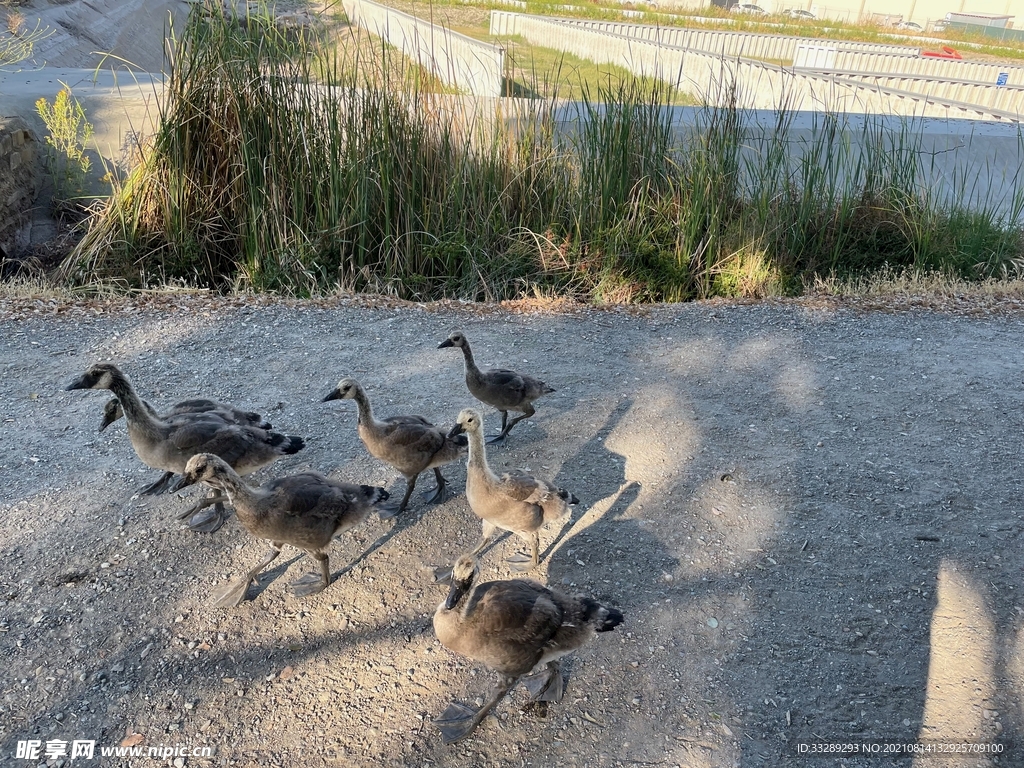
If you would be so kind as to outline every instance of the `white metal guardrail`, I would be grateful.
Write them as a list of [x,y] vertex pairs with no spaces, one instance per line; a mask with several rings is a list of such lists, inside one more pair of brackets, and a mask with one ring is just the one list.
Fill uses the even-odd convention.
[[1011,114],[1024,114],[1024,85],[1015,85],[998,86],[988,82],[936,78],[931,76],[850,72],[841,72],[833,75],[847,81],[851,81],[926,95],[930,97],[948,99],[967,104],[973,104]]
[[621,66],[640,76],[654,77],[681,89],[696,93],[710,105],[726,104],[735,96],[738,106],[745,109],[775,109],[783,105],[796,110],[830,110],[855,113],[866,112],[909,117],[963,117],[978,119],[1018,121],[1018,112],[974,104],[939,94],[922,93],[810,71],[796,71],[763,62],[667,45],[655,41],[626,37],[548,18],[518,15],[515,31],[533,44],[568,52],[593,61]]
[[936,78],[981,81],[987,81],[994,85],[1004,72],[1007,76],[1005,84],[1024,85],[1024,67],[995,63],[943,59],[926,57],[910,58],[877,53],[837,50],[834,55],[812,61],[795,60],[794,66],[824,71],[841,75],[846,72],[870,72],[880,74],[918,75]]
[[843,51],[879,53],[897,56],[919,56],[920,47],[890,44],[847,41],[830,41],[781,35],[666,26],[643,25],[582,19],[563,19],[567,22],[592,29],[642,39],[647,39],[678,47],[691,48],[724,55],[773,60],[791,60],[797,46],[803,43],[827,43]]
[[[778,60],[792,60],[797,46],[804,44],[827,45],[839,50],[881,53],[897,56],[918,56],[921,48],[902,45],[825,40],[778,35],[669,26],[662,26],[572,18],[533,17],[549,19],[598,31],[685,48],[692,48],[725,55]],[[490,35],[518,35],[519,19],[530,15],[512,12],[492,11],[490,19]]]

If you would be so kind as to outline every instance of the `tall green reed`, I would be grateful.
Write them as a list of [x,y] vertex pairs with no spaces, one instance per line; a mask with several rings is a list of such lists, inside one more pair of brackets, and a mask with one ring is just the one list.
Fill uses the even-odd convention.
[[784,104],[766,126],[726,99],[696,110],[672,109],[673,91],[657,81],[609,79],[577,101],[526,99],[479,100],[447,92],[381,42],[355,41],[341,48],[328,30],[285,32],[258,15],[242,26],[218,13],[194,12],[175,44],[158,133],[142,164],[123,182],[63,268],[78,283],[123,279],[138,287],[167,281],[305,296],[343,290],[387,292],[410,298],[506,299],[544,291],[600,301],[671,301],[716,295],[765,295],[793,292],[813,277],[907,266],[981,277],[1016,271],[1020,258],[1019,215],[1024,209],[1024,193],[1017,192],[1015,214],[1003,219],[997,206],[966,208],[928,194],[928,162],[914,125],[867,119],[857,128],[839,114],[822,114],[797,138],[796,111]]

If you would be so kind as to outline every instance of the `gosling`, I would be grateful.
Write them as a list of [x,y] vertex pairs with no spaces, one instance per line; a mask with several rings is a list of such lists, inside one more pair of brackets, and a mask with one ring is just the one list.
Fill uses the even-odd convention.
[[[299,452],[305,444],[301,437],[281,434],[253,427],[227,423],[222,418],[206,413],[179,414],[168,420],[153,415],[137,393],[126,375],[113,363],[95,363],[86,372],[67,386],[67,390],[84,389],[109,389],[117,397],[127,419],[129,438],[140,460],[148,466],[165,471],[164,476],[145,491],[151,491],[176,473],[181,473],[190,457],[198,453],[213,453],[227,460],[232,467],[241,474],[248,474],[275,461],[281,457]],[[218,496],[200,503],[186,511],[180,518],[189,517],[210,504],[215,504],[213,515],[192,517],[190,529],[212,533],[224,523],[223,502],[226,497]]]
[[416,415],[391,416],[379,422],[375,417],[369,399],[359,382],[351,378],[343,378],[334,390],[324,398],[323,402],[340,399],[355,399],[358,411],[357,431],[369,453],[397,469],[406,478],[406,491],[399,505],[383,505],[380,509],[382,518],[393,517],[405,510],[420,473],[433,468],[436,481],[436,488],[423,494],[427,503],[438,503],[444,499],[447,482],[440,471],[440,467],[465,455],[468,442],[466,438],[449,435],[423,417]]
[[[227,424],[237,424],[243,426],[252,426],[267,430],[272,429],[272,424],[257,413],[244,411],[216,401],[207,399],[193,399],[182,401],[174,405],[164,414],[159,414],[148,401],[142,399],[141,403],[151,415],[166,421],[174,421],[177,416],[183,415],[186,420],[197,413],[212,418],[219,418]],[[102,432],[109,426],[124,417],[124,410],[116,397],[107,401],[103,410],[103,418],[97,431]],[[165,472],[163,476],[155,482],[139,491],[140,495],[153,495],[163,492],[174,477],[175,472]],[[173,492],[180,489],[180,484],[169,489]]]
[[[489,439],[488,443],[502,442],[517,423],[535,414],[532,402],[542,396],[556,391],[539,379],[504,369],[490,369],[482,372],[475,363],[468,339],[463,331],[455,331],[444,341],[440,343],[438,348],[456,347],[463,349],[466,384],[471,394],[478,400],[499,410],[502,414],[502,426],[499,434]],[[515,411],[524,414],[508,421],[508,411]]]
[[498,530],[509,530],[530,544],[531,554],[529,559],[520,553],[508,559],[514,569],[522,571],[534,568],[539,564],[539,529],[549,522],[556,520],[571,512],[570,507],[578,503],[576,495],[549,482],[517,471],[498,476],[492,471],[487,461],[483,432],[483,416],[476,409],[465,409],[459,413],[456,425],[449,431],[449,436],[465,433],[469,439],[469,451],[467,465],[466,495],[472,510],[482,521],[482,534],[480,542],[471,554],[475,555],[482,551]]
[[471,555],[464,555],[455,563],[448,597],[435,611],[433,624],[436,636],[445,647],[486,665],[499,674],[500,682],[488,701],[476,711],[454,700],[434,722],[441,732],[444,743],[449,744],[468,737],[493,707],[522,679],[530,694],[531,701],[560,701],[565,687],[558,659],[584,645],[597,633],[610,631],[623,622],[623,614],[617,609],[607,607],[588,597],[571,597],[531,580],[521,579],[474,584],[478,571],[477,560]]
[[245,575],[214,595],[214,604],[218,607],[234,607],[243,602],[250,583],[279,555],[283,545],[288,544],[302,550],[319,564],[320,574],[307,574],[292,583],[294,595],[302,597],[323,591],[331,582],[328,554],[324,551],[333,537],[352,528],[365,520],[377,504],[388,499],[389,495],[385,488],[337,482],[314,472],[305,472],[273,480],[260,487],[249,486],[226,462],[213,454],[203,453],[189,458],[183,477],[185,486],[200,482],[227,494],[243,527],[254,537],[270,540],[271,548],[266,557]]

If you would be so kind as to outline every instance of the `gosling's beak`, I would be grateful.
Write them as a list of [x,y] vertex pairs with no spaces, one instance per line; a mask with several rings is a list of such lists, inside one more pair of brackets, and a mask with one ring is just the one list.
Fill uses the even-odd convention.
[[342,399],[342,395],[340,389],[336,388],[321,400],[321,402],[326,402],[335,400]]
[[461,423],[456,423],[447,434],[447,438],[452,438],[456,436],[464,433],[465,431]]
[[108,415],[104,415],[104,417],[99,427],[98,431],[100,432],[104,431],[107,427],[115,421],[115,419]]
[[175,486],[173,490],[176,491],[182,488],[190,486],[196,483],[199,479],[197,474],[190,472],[184,472]]
[[450,338],[445,340],[438,345],[438,349],[440,349],[454,346],[454,345]]
[[91,386],[83,375],[74,380],[66,386],[65,391],[77,390],[78,389],[90,389]]
[[452,610],[457,604],[466,591],[468,585],[464,582],[460,582],[453,579],[450,588],[448,595],[445,602],[445,609]]

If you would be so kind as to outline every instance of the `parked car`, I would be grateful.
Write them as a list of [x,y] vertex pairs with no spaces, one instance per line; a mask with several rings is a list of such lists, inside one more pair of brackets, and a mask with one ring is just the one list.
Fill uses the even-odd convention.
[[897,29],[905,31],[918,32],[923,32],[924,28],[918,23],[911,21],[901,21],[896,26]]
[[818,18],[813,12],[802,9],[788,9],[782,14],[801,20],[814,20]]
[[756,15],[768,15],[767,11],[755,4],[747,3],[738,3],[730,7],[730,12],[751,14]]
[[948,23],[944,20],[940,20],[933,23],[931,29],[932,32],[942,32],[947,29]]

